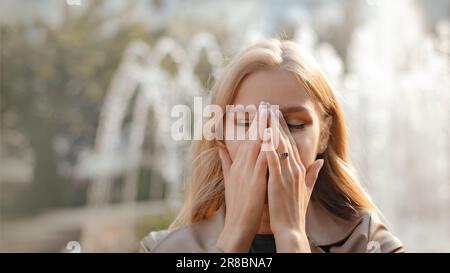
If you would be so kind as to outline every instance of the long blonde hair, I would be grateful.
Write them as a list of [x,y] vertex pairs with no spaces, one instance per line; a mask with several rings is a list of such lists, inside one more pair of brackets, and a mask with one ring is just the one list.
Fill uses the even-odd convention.
[[[254,45],[245,50],[229,63],[213,86],[212,91],[211,103],[218,105],[224,109],[232,103],[239,85],[247,75],[258,70],[280,68],[295,74],[300,82],[304,84],[309,95],[315,99],[324,115],[332,116],[332,124],[330,128],[330,137],[326,151],[318,157],[324,158],[324,164],[314,188],[312,198],[318,201],[332,213],[344,219],[351,219],[357,214],[358,210],[363,208],[372,209],[376,208],[369,196],[360,185],[355,176],[349,161],[347,146],[347,133],[342,110],[332,89],[315,61],[295,43],[291,41],[280,41],[273,38]],[[169,228],[176,228],[207,219],[225,202],[223,176],[220,159],[218,155],[218,148],[225,145],[222,140],[193,140],[190,156],[194,157],[187,161],[192,163],[188,179],[184,204],[178,215]]]

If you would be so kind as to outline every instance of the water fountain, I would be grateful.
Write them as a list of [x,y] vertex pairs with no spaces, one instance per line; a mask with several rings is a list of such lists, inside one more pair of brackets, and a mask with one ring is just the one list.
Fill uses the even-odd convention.
[[[200,33],[193,37],[186,49],[174,40],[168,37],[161,38],[153,49],[141,41],[133,41],[125,51],[123,59],[112,81],[103,104],[97,133],[94,151],[82,154],[80,163],[77,167],[77,175],[81,178],[87,178],[92,180],[88,193],[88,208],[93,209],[110,205],[111,199],[111,185],[114,177],[123,177],[122,202],[129,214],[128,220],[122,230],[128,230],[132,232],[120,239],[130,244],[136,244],[136,238],[132,238],[134,205],[137,193],[137,179],[142,157],[142,147],[146,132],[147,120],[149,111],[153,111],[157,123],[154,134],[157,150],[152,152],[154,169],[160,170],[160,174],[168,183],[169,192],[166,197],[166,202],[172,207],[178,207],[180,200],[179,195],[182,178],[183,162],[183,153],[186,143],[174,141],[171,137],[170,132],[172,121],[169,114],[175,104],[183,104],[191,105],[193,96],[205,96],[205,91],[194,70],[202,51],[206,52],[208,62],[216,69],[223,58],[214,37],[206,33]],[[102,249],[103,244],[99,236],[104,228],[98,219],[89,219],[83,228],[83,246],[88,249]],[[165,70],[161,68],[161,62],[168,55],[177,66],[177,74],[173,77]],[[133,108],[132,120],[127,133],[122,128],[128,106]],[[111,237],[104,240],[110,243]],[[108,218],[102,220],[108,222]]]
[[[336,89],[343,103],[349,125],[351,156],[360,174],[361,180],[392,224],[393,229],[411,250],[447,250],[450,243],[450,218],[448,212],[450,208],[449,142],[450,68],[450,21],[440,21],[436,27],[436,34],[426,33],[414,1],[376,1],[369,13],[369,19],[355,30],[348,51],[348,60],[344,62],[331,45],[319,42],[313,30],[305,23],[296,26],[294,40],[313,53]],[[192,38],[186,47],[171,38],[165,37],[159,40],[153,48],[140,41],[132,42],[126,52],[107,93],[101,113],[94,151],[81,156],[77,172],[79,176],[91,179],[89,190],[89,208],[109,205],[112,179],[119,175],[124,177],[123,203],[132,206],[136,200],[137,186],[136,182],[142,156],[141,152],[146,130],[146,122],[149,111],[153,111],[158,122],[155,134],[158,149],[153,154],[155,167],[169,184],[168,203],[179,204],[179,190],[182,186],[183,149],[187,143],[174,142],[170,137],[170,110],[174,104],[191,104],[194,94],[208,98],[194,68],[203,48],[213,69],[213,75],[222,62],[222,54],[215,37],[207,33],[200,33]],[[97,229],[98,220],[84,226],[83,231],[87,242],[98,236],[101,231]],[[161,60],[168,55],[177,66],[177,74],[172,78],[161,66]],[[132,121],[127,134],[123,131],[122,126],[127,107],[133,107]],[[265,36],[259,29],[249,29],[250,37],[243,47],[255,37]]]

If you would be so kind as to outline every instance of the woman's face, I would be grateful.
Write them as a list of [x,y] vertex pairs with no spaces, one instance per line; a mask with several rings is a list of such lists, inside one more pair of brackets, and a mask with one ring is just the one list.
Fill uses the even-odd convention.
[[[314,101],[307,93],[302,85],[295,77],[293,73],[280,69],[272,69],[268,70],[260,70],[252,73],[246,77],[240,85],[232,105],[242,105],[244,106],[255,105],[257,108],[261,101],[267,102],[271,105],[277,105],[284,117],[289,127],[291,133],[296,143],[302,162],[306,168],[314,162],[318,153],[322,153],[324,149],[321,150],[321,144],[326,144],[327,136],[321,133],[321,128],[324,124],[319,108]],[[244,117],[238,117],[234,116],[234,121],[226,120],[227,127],[231,123],[235,126],[248,126],[248,121],[252,121],[255,112],[250,112]],[[226,137],[225,143],[229,152],[231,159],[234,160],[240,140],[230,140]]]

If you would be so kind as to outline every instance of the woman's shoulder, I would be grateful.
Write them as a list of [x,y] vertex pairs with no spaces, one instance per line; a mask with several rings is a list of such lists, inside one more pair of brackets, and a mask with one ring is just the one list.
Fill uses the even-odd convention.
[[139,252],[144,253],[148,252],[152,252],[157,246],[157,245],[165,239],[170,233],[174,231],[175,230],[163,229],[165,230],[152,231],[147,234],[140,242],[140,245]]
[[218,237],[223,228],[224,222],[224,208],[222,207],[213,215],[207,219],[175,228],[156,231],[151,232],[140,241],[140,252],[223,252],[215,246]]
[[360,220],[359,225],[357,225],[351,235],[346,242],[350,243],[353,241],[364,241],[366,247],[365,252],[379,252],[383,253],[390,252],[404,252],[404,248],[401,242],[391,231],[388,227],[387,222],[384,218],[382,214],[374,210],[366,209],[362,209],[358,211]]
[[152,231],[140,241],[140,247],[139,249],[141,253],[150,252],[164,252],[162,253],[172,252],[223,252],[215,246],[217,237],[221,230],[215,222],[210,220],[206,220],[176,228],[156,231]]
[[156,231],[152,231],[140,241],[139,253],[149,253],[160,252],[164,253],[173,252],[200,252],[219,253],[224,252],[215,245],[218,230],[209,228],[203,223],[198,223],[174,229],[170,229]]
[[307,223],[307,230],[311,244],[317,251],[350,253],[348,252],[404,252],[402,244],[398,238],[394,236],[388,227],[387,222],[382,215],[375,209],[359,208],[352,217],[342,217],[330,211],[321,204],[313,201],[308,208]]

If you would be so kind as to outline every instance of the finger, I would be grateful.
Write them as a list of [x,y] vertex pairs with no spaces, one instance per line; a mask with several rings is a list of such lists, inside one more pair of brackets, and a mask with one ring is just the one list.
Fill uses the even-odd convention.
[[221,161],[222,169],[224,175],[224,179],[227,181],[229,176],[229,172],[231,167],[232,161],[227,150],[224,148],[219,148],[219,156]]
[[[225,142],[229,142],[231,145],[236,147],[235,152],[235,156],[233,160],[234,162],[238,161],[239,157],[241,142],[243,142],[238,140],[242,131],[238,125],[238,123],[243,117],[242,113],[243,111],[243,106],[238,104],[239,105],[227,105],[225,115],[226,113],[225,122]],[[219,147],[218,154],[222,162],[222,155]]]
[[265,110],[265,108],[262,103],[261,103],[257,110],[253,118],[247,133],[245,144],[248,155],[253,162],[255,162],[257,158],[260,151],[261,144],[261,140],[258,135],[258,128],[261,127],[260,122],[260,120],[265,118],[267,114]]
[[[269,120],[270,124],[270,127],[273,128],[273,142],[276,149],[276,150],[280,150],[279,146],[283,138],[282,131],[279,124],[279,119],[278,114],[274,111],[273,107],[269,105],[268,107],[268,111],[270,116]],[[285,145],[285,149],[281,151],[289,151],[288,147]],[[284,141],[284,143],[287,144],[287,141]]]
[[[266,180],[268,168],[267,163],[267,159],[266,155],[262,152],[260,152],[256,161],[255,167],[256,181],[263,181],[265,182]],[[266,183],[263,183],[265,184],[261,186],[266,186]]]
[[266,156],[268,169],[270,175],[276,177],[280,177],[281,175],[281,167],[278,155],[273,144],[273,137],[272,128],[266,128],[264,132],[264,139],[265,143],[267,143],[269,148],[268,150],[264,152]]
[[[233,134],[233,138],[232,141],[235,141],[237,146],[237,150],[235,158],[235,160],[237,160],[241,158],[241,154],[245,154],[244,150],[246,145],[245,144],[245,140],[247,136],[247,133],[244,127],[242,127],[238,126],[233,123],[233,125],[232,125],[235,129],[236,131],[234,136]],[[245,118],[245,110],[244,106],[240,105],[236,105],[234,109],[235,109],[235,113],[233,114],[237,115],[236,119],[239,120],[244,120]]]
[[[257,117],[257,112],[255,112],[255,115],[248,129],[243,127],[238,126],[234,124],[233,125],[235,129],[236,127],[236,138],[233,138],[232,141],[237,141],[237,150],[235,158],[235,161],[239,161],[243,156],[244,155],[248,153],[249,146],[250,142],[248,141],[250,138],[250,131],[255,131],[254,127],[256,122],[254,122]],[[245,120],[246,110],[243,105],[238,105],[236,106],[235,107],[235,115],[237,115],[237,120]]]
[[279,118],[279,121],[281,129],[280,131],[281,131],[288,141],[292,149],[293,153],[293,155],[298,162],[300,165],[301,163],[299,152],[297,148],[297,144],[294,139],[290,131],[286,121],[284,117],[281,112],[277,109],[275,111]]
[[306,172],[305,181],[307,187],[310,194],[311,194],[317,179],[320,171],[324,163],[324,161],[323,159],[319,159],[309,166]]
[[258,136],[261,140],[263,137],[264,131],[267,127],[268,123],[267,121],[268,115],[268,107],[266,103],[262,101],[259,107],[258,124]]
[[[261,140],[264,139],[264,133],[267,127],[267,123],[268,111],[267,106],[265,102],[261,101],[258,111],[259,111],[258,116],[258,136]],[[259,151],[258,156],[255,168],[259,174],[263,175],[264,181],[267,174],[267,159],[264,153],[260,152]],[[261,143],[260,147],[261,152],[264,148],[262,144]]]
[[[298,166],[298,169],[301,173],[305,174],[305,169],[300,159],[298,151],[296,147],[296,142],[294,141],[285,121],[281,113],[278,109],[271,108],[270,114],[275,116],[275,120],[270,120],[273,121],[273,126],[271,125],[279,135],[279,146],[277,149],[278,154],[284,152],[288,152],[289,155],[288,158],[280,160],[282,170],[285,171],[290,172],[297,169],[296,166]],[[284,130],[282,126],[283,121],[285,125]],[[291,140],[289,140],[289,136],[291,136]]]
[[241,158],[242,160],[243,155],[245,155],[246,151],[246,147],[245,142],[244,140],[236,140],[237,142],[237,146],[235,158],[234,157],[234,162],[240,162]]
[[251,140],[249,141],[257,140],[258,126],[259,112],[261,108],[260,106],[257,110],[256,108],[255,114],[253,118],[249,128],[247,134],[246,140]]
[[[288,142],[286,138],[282,132],[278,122],[277,121],[276,115],[271,107],[270,111],[270,114],[275,118],[274,122],[271,123],[272,135],[272,143],[274,143],[274,146],[277,153],[288,152],[291,157],[294,154],[288,145]],[[278,145],[276,145],[276,142],[278,142]]]

